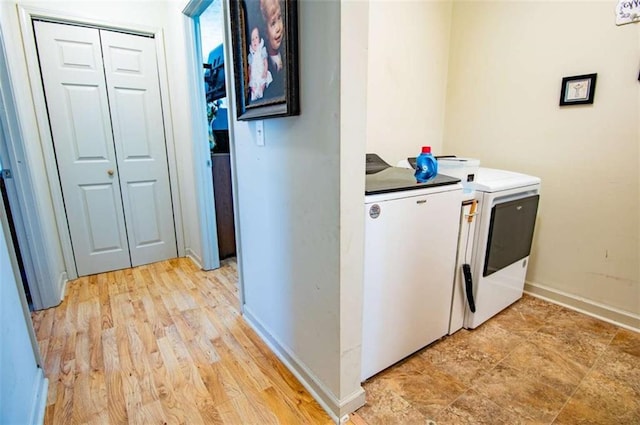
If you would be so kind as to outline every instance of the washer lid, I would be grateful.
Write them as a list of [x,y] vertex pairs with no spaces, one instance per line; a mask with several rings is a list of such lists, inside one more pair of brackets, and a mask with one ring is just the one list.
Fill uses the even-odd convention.
[[410,169],[395,167],[388,167],[375,173],[367,174],[365,178],[365,195],[414,190],[456,184],[461,179],[439,174],[425,183],[417,183],[414,175],[414,171]]
[[376,154],[367,153],[366,160],[365,195],[377,194],[403,191],[421,189],[455,184],[461,181],[457,178],[439,174],[425,183],[418,183],[414,175],[414,170],[405,168],[396,167],[392,167]]
[[509,171],[481,167],[478,170],[475,181],[472,185],[476,190],[484,192],[494,192],[527,186],[539,184],[541,183],[541,179],[537,177]]

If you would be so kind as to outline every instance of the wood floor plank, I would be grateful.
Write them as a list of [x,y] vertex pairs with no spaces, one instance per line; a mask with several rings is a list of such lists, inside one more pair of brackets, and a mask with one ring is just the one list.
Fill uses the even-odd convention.
[[[166,424],[167,420],[162,405],[159,400],[155,400],[143,405],[138,413],[139,422],[138,423],[142,425],[155,424]],[[130,421],[130,423],[135,423],[135,421]]]
[[306,402],[313,404],[314,400],[295,377],[279,360],[268,348],[251,328],[243,321],[239,321],[238,325],[245,337],[252,343],[247,345],[252,348],[250,352],[256,364],[271,380],[278,389],[284,394],[300,403]]
[[[252,405],[249,401],[245,396],[240,396],[242,397],[237,397],[232,400],[231,404],[234,408],[236,412],[241,413],[243,423],[250,424],[261,424],[265,423],[263,418],[258,414]],[[265,425],[269,425],[268,421]]]
[[219,354],[222,360],[230,369],[238,381],[243,385],[249,387],[254,387],[261,391],[271,386],[271,382],[264,376],[260,370],[248,357],[246,353],[239,355],[237,349],[237,343],[231,338],[222,337],[214,340],[214,347]]
[[88,373],[80,373],[75,380],[73,391],[73,407],[72,422],[75,423],[83,423],[88,422],[93,414],[92,404],[90,396],[90,379]]
[[55,309],[51,308],[45,310],[39,311],[32,315],[32,319],[34,316],[38,319],[34,321],[34,327],[37,339],[42,340],[49,339],[51,335],[55,316]]
[[57,393],[59,376],[62,356],[62,350],[60,349],[52,352],[47,352],[44,358],[44,366],[49,383],[47,398],[47,406],[55,405],[57,397]]
[[127,423],[126,405],[122,386],[121,371],[117,340],[116,335],[116,328],[110,328],[102,331],[103,360],[105,372],[105,385],[107,397],[107,401],[109,422],[116,424],[120,424]]
[[102,411],[92,417],[89,421],[84,424],[88,425],[110,425],[108,413],[107,411]]
[[205,367],[200,368],[203,381],[215,405],[226,403],[237,397],[243,395],[243,392],[235,379],[226,367],[221,362],[217,362]]
[[143,424],[143,419],[141,409],[143,404],[142,399],[142,392],[139,381],[135,377],[133,372],[120,371],[122,391],[125,402],[125,406],[128,422],[131,424]]
[[297,409],[292,409],[291,406],[286,403],[284,398],[272,387],[263,390],[263,397],[266,402],[274,413],[280,424],[289,424],[304,423],[304,418],[297,413]]
[[100,274],[97,279],[98,291],[99,295],[98,296],[100,308],[100,326],[102,330],[107,329],[113,327],[113,322],[109,294],[109,282],[107,278],[107,274]]
[[90,403],[95,416],[104,415],[108,421],[107,389],[104,372],[101,369],[96,371],[92,371],[89,375],[90,379],[90,386],[89,391]]
[[173,389],[173,394],[175,394],[177,403],[188,407],[184,409],[185,420],[189,424],[204,424],[204,420],[195,405],[195,400],[191,398],[191,394],[187,394],[184,390],[186,385],[186,380],[183,374],[179,360],[174,352],[173,347],[168,337],[163,337],[158,340],[159,349],[170,380],[170,384]]
[[348,424],[355,425],[367,425],[366,421],[357,413],[353,413],[350,417],[350,422],[349,420]]
[[231,401],[218,405],[216,408],[222,420],[224,425],[238,424],[249,423],[249,419],[244,415],[240,415],[238,408],[238,404]]
[[89,301],[89,313],[88,335],[90,347],[89,358],[89,366],[93,371],[103,370],[103,360],[102,337],[102,321],[100,317],[101,311],[101,307],[98,298],[95,298],[91,301]]
[[245,322],[239,311],[236,264],[234,260],[223,260],[221,270],[201,271],[189,259],[173,259],[144,266],[81,278],[68,283],[66,297],[60,306],[32,315],[47,377],[50,381],[45,418],[45,424],[210,424],[233,425],[256,424],[328,424],[332,421],[310,395]]
[[46,408],[45,409],[45,414],[43,424],[46,425],[50,425],[54,423],[55,411],[56,404],[47,404]]
[[61,424],[71,423],[74,415],[73,408],[73,398],[75,377],[74,372],[75,367],[73,363],[75,363],[73,359],[63,363],[58,383],[55,414],[54,419],[54,423]]
[[150,354],[152,370],[154,381],[157,387],[160,402],[168,423],[174,424],[185,423],[184,420],[185,415],[175,394],[162,358],[160,351]]
[[114,327],[115,331],[115,342],[117,349],[118,353],[119,369],[122,371],[129,372],[133,370],[133,360],[131,352],[131,348],[129,345],[129,339],[126,324],[119,324]]
[[[128,420],[126,407],[126,403],[122,380],[122,376],[120,371],[114,371],[112,372],[107,372],[105,376],[105,381],[107,393],[107,401],[109,422],[112,424],[127,424]],[[63,422],[55,422],[59,424]]]
[[147,404],[160,398],[154,383],[148,356],[142,341],[138,333],[138,328],[137,324],[128,324],[127,329],[130,351],[133,359],[133,370],[131,371],[130,376],[136,375],[137,380],[141,394],[141,404]]
[[85,332],[80,332],[76,334],[74,355],[76,370],[77,374],[87,374],[90,369],[90,359],[91,355],[90,350],[89,335]]

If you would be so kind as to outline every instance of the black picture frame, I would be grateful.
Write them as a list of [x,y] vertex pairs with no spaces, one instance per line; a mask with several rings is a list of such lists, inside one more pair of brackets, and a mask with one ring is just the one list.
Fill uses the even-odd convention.
[[588,104],[593,104],[596,86],[597,73],[589,74],[567,77],[563,77],[562,82],[559,106],[577,105]]
[[[230,0],[230,7],[236,113],[238,120],[252,120],[276,117],[300,115],[299,93],[298,32],[297,0]],[[252,39],[256,36],[263,44],[252,45]],[[265,60],[267,65],[267,72],[263,72]]]

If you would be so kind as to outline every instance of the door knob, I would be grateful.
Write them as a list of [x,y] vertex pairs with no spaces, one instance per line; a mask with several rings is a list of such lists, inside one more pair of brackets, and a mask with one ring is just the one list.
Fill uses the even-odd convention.
[[108,171],[107,169],[107,173],[111,178],[114,174],[114,170],[110,169]]

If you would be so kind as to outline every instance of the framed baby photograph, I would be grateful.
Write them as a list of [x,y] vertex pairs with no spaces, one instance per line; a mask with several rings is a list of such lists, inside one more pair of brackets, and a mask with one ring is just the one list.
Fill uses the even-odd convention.
[[238,120],[252,120],[286,116],[299,115],[298,34],[297,0],[230,0],[230,7],[234,78],[236,98],[236,112]]
[[560,100],[559,106],[586,104],[593,104],[594,100],[597,74],[580,75],[579,76],[565,77],[562,80]]

